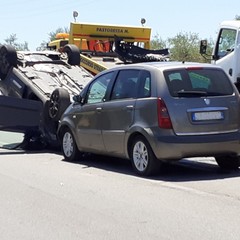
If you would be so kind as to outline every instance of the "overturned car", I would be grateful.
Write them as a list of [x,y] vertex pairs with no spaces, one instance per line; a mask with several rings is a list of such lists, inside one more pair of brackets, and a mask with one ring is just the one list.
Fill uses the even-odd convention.
[[82,89],[93,77],[90,73],[80,66],[80,58],[79,49],[74,45],[69,44],[64,47],[62,52],[50,51],[38,51],[34,52],[28,51],[17,51],[10,45],[0,45],[0,130],[25,133],[25,144],[35,140],[36,139],[40,140],[42,144],[52,146],[58,146],[58,141],[56,137],[56,132],[59,120],[62,114],[71,102],[72,96],[78,94]]

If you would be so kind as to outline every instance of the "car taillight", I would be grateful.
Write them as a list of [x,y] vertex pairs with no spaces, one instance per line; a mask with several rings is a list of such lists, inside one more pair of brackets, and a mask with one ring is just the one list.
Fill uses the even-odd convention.
[[157,102],[158,108],[158,124],[160,128],[169,129],[173,128],[172,127],[172,125],[170,117],[166,106],[164,102],[161,98],[158,98],[158,104]]

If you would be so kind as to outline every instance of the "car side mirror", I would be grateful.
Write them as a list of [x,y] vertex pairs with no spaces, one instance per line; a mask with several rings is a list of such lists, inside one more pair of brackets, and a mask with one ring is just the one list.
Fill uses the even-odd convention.
[[77,103],[81,103],[82,105],[83,99],[81,95],[74,95],[73,97],[73,101]]
[[201,40],[200,45],[200,54],[206,54],[207,50],[207,40]]

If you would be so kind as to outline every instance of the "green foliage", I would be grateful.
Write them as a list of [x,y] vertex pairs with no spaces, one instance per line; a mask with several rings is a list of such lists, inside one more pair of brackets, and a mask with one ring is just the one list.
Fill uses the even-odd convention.
[[235,20],[240,20],[240,15],[236,15],[235,18]]
[[42,41],[42,42],[39,47],[38,46],[36,50],[38,51],[42,51],[47,49],[47,45],[48,43],[46,41]]
[[24,43],[18,43],[17,40],[16,34],[11,34],[9,37],[4,40],[7,44],[14,46],[15,49],[18,50],[26,51],[29,50],[28,45],[29,44],[25,41]]
[[153,49],[154,50],[167,48],[167,42],[162,39],[159,35],[160,34],[156,34],[151,41],[150,46],[151,44],[151,49]]
[[193,33],[188,33],[182,34],[184,33],[179,33],[175,36],[177,37],[169,38],[168,41],[170,45],[171,58],[172,60],[181,61],[191,61],[198,62],[203,60],[199,54],[199,43],[200,41],[198,35]]
[[212,51],[214,44],[215,43],[211,40],[209,41],[206,56],[208,56],[207,59],[205,58],[199,53],[200,49],[200,40],[198,34],[194,33],[185,33],[179,32],[175,37],[171,38],[168,38],[165,42],[158,34],[154,36],[151,42],[151,49],[158,49],[169,48],[170,52],[170,60],[175,61],[201,62],[209,62]]

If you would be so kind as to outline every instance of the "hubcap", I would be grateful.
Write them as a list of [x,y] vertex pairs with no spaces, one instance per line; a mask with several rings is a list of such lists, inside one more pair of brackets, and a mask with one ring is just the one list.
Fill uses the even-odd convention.
[[71,156],[73,153],[74,149],[73,144],[73,140],[72,135],[68,132],[66,132],[63,137],[62,143],[63,151],[66,157],[71,157]]
[[133,149],[133,160],[134,164],[138,171],[139,171],[143,172],[146,168],[148,164],[148,153],[146,145],[142,142],[140,141],[136,143]]

